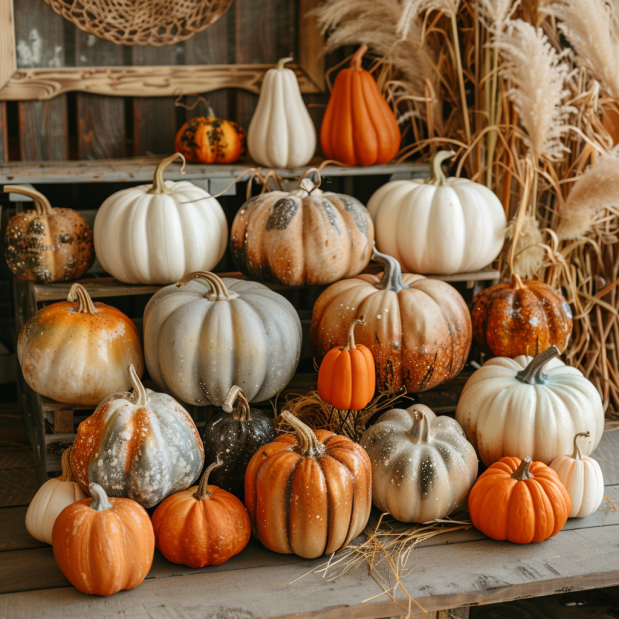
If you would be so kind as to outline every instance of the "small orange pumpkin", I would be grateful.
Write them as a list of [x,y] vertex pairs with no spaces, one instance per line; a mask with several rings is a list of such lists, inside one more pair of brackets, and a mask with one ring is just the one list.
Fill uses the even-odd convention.
[[211,565],[219,565],[243,550],[249,541],[251,534],[250,518],[242,502],[232,494],[214,485],[208,485],[209,474],[216,468],[224,464],[220,457],[206,469],[198,485],[169,496],[159,505],[153,515],[152,521],[155,534],[156,546],[169,561],[195,568]]
[[473,487],[469,496],[469,512],[474,526],[492,539],[509,541],[522,544],[542,541],[557,534],[564,526],[569,516],[571,508],[571,501],[567,491],[561,482],[556,472],[542,462],[532,462],[530,456],[523,459],[508,457],[503,457],[484,472]]
[[366,45],[362,45],[352,58],[350,68],[341,70],[336,78],[321,127],[321,144],[324,155],[329,159],[334,159],[349,165],[358,165],[365,166],[388,163],[398,154],[401,138],[400,131],[395,117],[385,98],[381,95],[374,77],[361,66],[362,57],[368,49]]
[[53,552],[57,563],[63,573],[74,586],[83,593],[107,596],[119,591],[137,587],[147,575],[152,564],[155,545],[152,525],[147,513],[139,504],[129,499],[119,498],[108,498],[105,492],[98,484],[92,483],[89,487],[92,498],[81,500],[65,508],[56,519],[52,533]]
[[374,397],[376,377],[374,360],[371,351],[364,345],[355,346],[354,329],[357,324],[366,325],[365,320],[363,316],[351,322],[345,346],[331,349],[324,358],[321,364],[318,377],[318,394],[323,401],[340,410],[362,410]]

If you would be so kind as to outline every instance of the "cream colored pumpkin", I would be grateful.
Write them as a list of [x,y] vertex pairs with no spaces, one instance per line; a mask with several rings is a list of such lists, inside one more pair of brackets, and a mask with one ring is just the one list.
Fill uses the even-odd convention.
[[368,203],[368,210],[375,224],[377,246],[380,252],[391,255],[400,262],[404,271],[425,274],[449,274],[476,271],[488,265],[499,255],[505,239],[506,219],[503,206],[498,198],[491,190],[480,184],[461,178],[446,178],[441,169],[441,162],[456,153],[439,151],[432,161],[433,176],[427,181],[413,180],[400,180],[389,182],[375,192]]
[[418,404],[405,409],[393,409],[383,414],[375,425],[365,432],[360,442],[369,455],[372,466],[373,504],[402,522],[415,522],[420,523],[444,517],[465,502],[467,496],[477,477],[478,463],[475,452],[458,423],[450,417],[444,416],[437,417],[427,406]]
[[48,480],[39,489],[31,501],[26,514],[25,524],[28,531],[36,540],[52,545],[52,530],[57,517],[67,506],[88,496],[76,482],[72,480],[72,474],[69,460],[71,447],[63,452],[61,461],[62,473],[60,477]]
[[555,470],[566,489],[571,499],[571,509],[569,517],[576,517],[580,518],[588,516],[598,509],[604,497],[604,481],[602,471],[597,461],[587,456],[583,456],[579,442],[580,438],[590,438],[590,432],[579,432],[574,437],[574,449],[572,455],[560,455],[551,462],[550,467]]
[[554,346],[534,357],[520,356],[513,359],[498,357],[489,360],[469,378],[462,392],[456,411],[456,420],[460,423],[484,464],[488,466],[506,456],[523,459],[528,456],[549,465],[555,458],[571,450],[573,438],[576,433],[590,431],[592,436],[581,444],[583,454],[589,455],[599,443],[604,429],[604,414],[601,398],[592,383],[578,370],[554,358],[561,353]]
[[159,162],[152,185],[143,185],[122,190],[108,197],[98,210],[94,225],[94,244],[97,257],[105,270],[120,281],[135,284],[171,284],[192,271],[213,269],[222,258],[227,244],[228,227],[224,212],[218,201],[202,189],[187,181],[175,182],[162,180],[164,168],[181,154],[177,153]]
[[293,58],[285,58],[279,60],[275,68],[268,70],[264,77],[257,106],[249,126],[247,137],[247,145],[250,156],[258,164],[274,168],[295,167],[307,164],[314,155],[316,147],[316,132],[308,111],[302,98],[295,73],[283,66]]

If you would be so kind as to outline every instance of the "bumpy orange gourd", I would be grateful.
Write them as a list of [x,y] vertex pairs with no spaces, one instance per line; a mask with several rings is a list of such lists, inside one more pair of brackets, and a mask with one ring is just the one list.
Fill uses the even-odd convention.
[[356,324],[366,324],[363,316],[359,319],[353,320],[350,325],[346,346],[331,349],[321,363],[318,379],[318,394],[323,401],[340,410],[361,410],[372,400],[375,390],[375,365],[371,351],[365,346],[361,345],[355,346],[354,331]]
[[489,467],[480,477],[473,487],[469,496],[469,510],[474,526],[488,536],[496,540],[506,540],[522,544],[542,541],[557,534],[564,526],[569,516],[571,508],[571,501],[567,491],[561,482],[556,472],[542,462],[534,462],[528,457],[523,460],[517,458],[505,457]]
[[293,553],[308,559],[332,553],[344,547],[362,532],[366,525],[371,511],[372,489],[371,464],[368,455],[362,447],[346,437],[324,430],[314,431],[285,410],[281,416],[295,431],[296,435],[284,434],[258,450],[249,463],[245,479],[245,503],[249,513],[254,533],[268,549],[281,553]]
[[203,474],[199,484],[170,496],[159,505],[153,515],[152,521],[155,534],[156,546],[169,561],[195,568],[223,563],[243,550],[249,541],[251,534],[250,520],[247,511],[240,500],[230,493],[214,485],[208,485],[208,479],[212,470],[224,464],[219,457],[217,462],[210,465]]
[[363,44],[352,58],[350,68],[341,70],[336,78],[321,127],[321,144],[324,155],[329,159],[334,159],[349,165],[357,165],[366,166],[386,163],[392,160],[399,150],[401,135],[396,119],[389,105],[381,94],[371,73],[362,68],[361,60],[368,47]]
[[57,563],[63,573],[74,586],[83,593],[109,596],[119,591],[138,587],[149,572],[153,560],[155,544],[152,525],[147,513],[139,504],[129,499],[108,497],[99,485],[92,483],[89,487],[92,498],[84,499],[66,507],[57,518],[52,531],[53,552]]

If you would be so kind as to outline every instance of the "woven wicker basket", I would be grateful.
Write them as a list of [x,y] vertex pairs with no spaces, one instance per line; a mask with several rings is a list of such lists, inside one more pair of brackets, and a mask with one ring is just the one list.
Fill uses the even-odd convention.
[[164,46],[182,41],[207,28],[228,10],[233,0],[45,0],[55,11],[84,31],[119,44]]

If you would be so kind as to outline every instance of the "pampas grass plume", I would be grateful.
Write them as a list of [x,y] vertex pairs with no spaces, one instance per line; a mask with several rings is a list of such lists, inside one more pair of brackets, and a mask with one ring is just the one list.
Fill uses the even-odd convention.
[[[530,279],[536,276],[543,264],[545,253],[543,246],[543,236],[539,226],[539,221],[533,216],[527,215],[524,220],[521,234],[516,246],[515,254],[516,256],[514,267],[516,273],[525,279]],[[511,240],[513,238],[516,216],[509,223],[507,229],[507,239]]]

